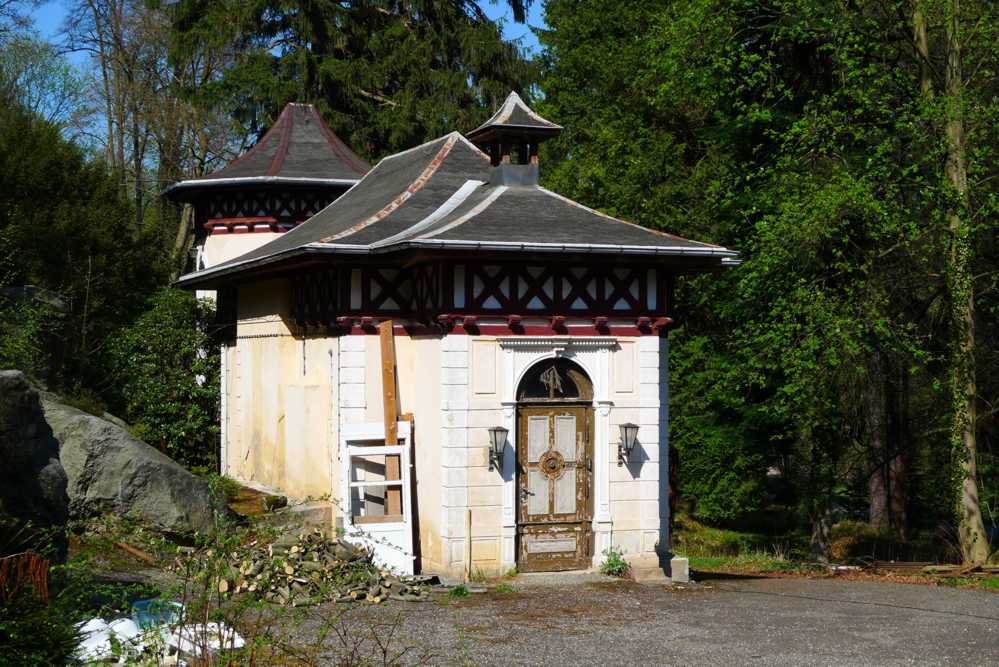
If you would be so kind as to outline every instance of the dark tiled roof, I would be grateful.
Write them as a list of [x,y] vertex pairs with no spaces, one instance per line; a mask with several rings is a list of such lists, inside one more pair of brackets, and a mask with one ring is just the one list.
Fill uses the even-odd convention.
[[166,196],[177,196],[194,190],[227,185],[250,185],[270,183],[282,183],[350,186],[370,170],[370,165],[360,158],[324,124],[313,105],[290,103],[284,109],[274,124],[250,150],[218,172],[176,183],[165,191]]
[[493,135],[499,133],[523,132],[529,134],[536,134],[551,136],[561,132],[562,127],[543,118],[528,107],[516,92],[511,92],[499,109],[491,118],[477,128],[468,133],[468,138],[477,143],[487,140]]
[[655,231],[605,215],[536,185],[536,165],[512,165],[490,166],[489,157],[456,132],[382,160],[356,185],[316,215],[289,232],[251,252],[220,265],[181,278],[180,284],[201,284],[220,276],[244,271],[302,254],[372,254],[426,248],[461,251],[625,254],[640,256],[699,257],[719,265],[734,258],[736,253],[725,248]]

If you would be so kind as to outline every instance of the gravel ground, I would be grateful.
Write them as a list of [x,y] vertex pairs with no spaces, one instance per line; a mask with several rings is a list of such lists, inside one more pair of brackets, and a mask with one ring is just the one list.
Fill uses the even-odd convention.
[[[383,639],[392,634],[391,651],[407,648],[401,664],[480,665],[881,665],[999,665],[999,594],[907,584],[821,579],[721,577],[678,589],[616,581],[590,575],[569,579],[524,576],[512,582],[515,592],[476,594],[462,600],[391,604],[375,607],[350,606],[348,613],[354,637],[369,637],[373,627]],[[345,609],[342,604],[314,608],[313,619],[329,618]],[[317,629],[318,619],[301,629],[304,638]],[[328,644],[342,655],[343,645],[334,635]]]

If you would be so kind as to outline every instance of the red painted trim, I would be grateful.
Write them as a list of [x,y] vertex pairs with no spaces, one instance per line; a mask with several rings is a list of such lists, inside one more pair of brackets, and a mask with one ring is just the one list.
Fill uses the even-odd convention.
[[205,181],[210,181],[214,178],[227,178],[225,172],[231,167],[247,159],[254,154],[266,143],[271,133],[280,123],[285,113],[291,113],[290,103],[281,112],[275,122],[251,148],[243,154],[230,161],[227,165],[220,170],[209,175],[211,178],[204,178]]
[[205,229],[210,229],[217,225],[221,225],[230,226],[236,224],[246,224],[253,225],[261,223],[270,224],[275,224],[279,221],[274,216],[249,216],[245,217],[213,218],[203,224]]
[[289,112],[286,117],[282,118],[283,122],[282,132],[279,145],[274,157],[267,171],[267,176],[274,176],[279,172],[287,155],[290,140],[294,123],[294,109],[291,104],[286,108]]
[[415,180],[402,192],[377,212],[365,219],[344,230],[320,240],[323,242],[331,242],[343,237],[353,234],[385,218],[397,209],[424,186],[436,172],[457,142],[457,138],[453,136],[446,140],[435,156]]
[[338,157],[352,169],[362,176],[370,170],[370,167],[359,162],[360,158],[352,154],[352,151],[339,138],[323,121],[314,105],[309,105],[311,112],[315,119],[320,130],[330,147]]
[[248,228],[240,229],[231,229],[224,226],[219,226],[210,230],[210,235],[225,235],[237,233],[243,234],[246,233],[284,233],[290,231],[279,226],[257,225]]
[[[560,327],[556,329],[546,325],[511,326],[506,324],[484,324],[466,327],[458,326],[447,332],[440,326],[417,324],[395,324],[394,332],[401,335],[416,336],[464,335],[513,336],[557,336],[582,337],[605,336],[636,337],[664,335],[669,327],[658,328],[630,326],[621,326],[599,327],[587,325]],[[378,318],[360,318],[343,316],[337,318],[337,327],[340,335],[374,335],[378,333]]]

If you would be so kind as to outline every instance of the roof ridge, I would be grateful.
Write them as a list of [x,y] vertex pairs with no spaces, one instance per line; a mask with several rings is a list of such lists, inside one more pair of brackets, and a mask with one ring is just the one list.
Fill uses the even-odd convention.
[[359,162],[360,158],[326,125],[316,107],[311,104],[306,104],[310,112],[316,119],[320,130],[327,142],[330,148],[352,169],[358,173],[363,175],[370,170],[370,166],[363,162]]
[[372,243],[371,247],[379,247],[389,245],[416,235],[452,213],[479,187],[487,183],[484,181],[469,179],[451,194],[444,202],[425,217],[397,233],[381,240]]
[[508,186],[502,185],[496,187],[494,191],[490,193],[480,202],[456,219],[422,237],[425,239],[430,239],[462,225],[478,215],[488,208],[503,194],[509,189]]
[[[330,242],[353,234],[383,219],[397,209],[425,185],[441,165],[461,135],[456,132],[451,132],[442,146],[415,180],[401,193],[394,198],[377,212],[360,222],[330,236],[320,239],[320,242]],[[382,160],[368,175],[373,174],[377,169],[379,165],[390,159],[402,153],[398,153]],[[432,142],[427,142],[424,146]]]
[[267,170],[266,175],[273,176],[279,172],[287,155],[289,145],[294,124],[294,111],[292,107],[293,103],[289,103],[284,108],[275,126],[281,125],[281,134],[277,150],[273,159]]
[[471,135],[478,135],[486,132],[488,128],[496,126],[523,127],[536,127],[529,125],[507,123],[518,108],[539,126],[535,129],[549,131],[563,130],[562,126],[544,118],[528,106],[516,91],[512,91],[492,116],[469,133]]

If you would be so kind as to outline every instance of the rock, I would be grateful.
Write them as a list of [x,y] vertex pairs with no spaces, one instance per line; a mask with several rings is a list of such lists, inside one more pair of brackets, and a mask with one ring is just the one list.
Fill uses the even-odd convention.
[[64,524],[67,517],[67,477],[59,461],[59,446],[45,420],[38,394],[21,371],[6,370],[0,372],[0,461],[0,511],[22,520],[31,521],[35,526],[49,527]]
[[69,511],[72,516],[87,516],[109,512],[139,520],[163,531],[175,533],[207,532],[214,526],[214,512],[225,512],[224,499],[212,500],[207,482],[189,472],[168,457],[116,424],[64,404],[50,393],[42,396],[45,417],[59,445],[59,456],[68,480]]

